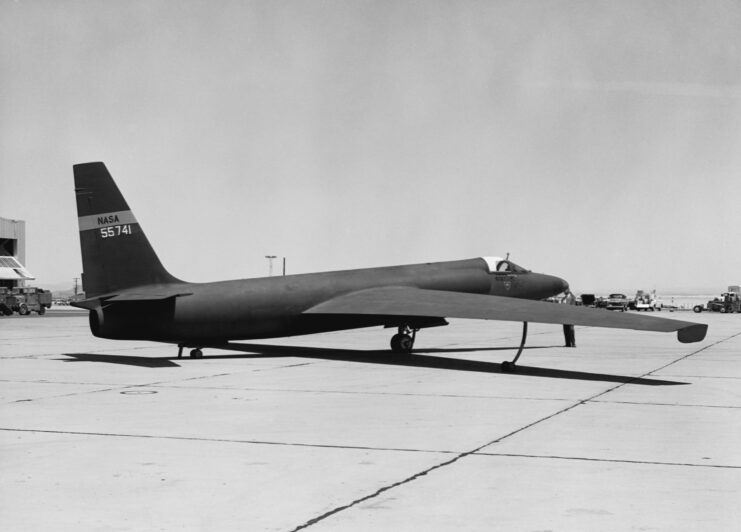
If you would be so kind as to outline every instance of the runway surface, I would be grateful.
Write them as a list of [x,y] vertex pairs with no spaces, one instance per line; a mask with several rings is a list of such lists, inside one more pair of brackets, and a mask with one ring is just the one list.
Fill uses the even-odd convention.
[[176,347],[142,342],[115,342],[92,337],[84,315],[55,313],[45,316],[0,318],[0,522],[3,530],[225,530],[328,531],[399,530],[452,531],[737,530],[741,519],[741,315],[697,314],[666,315],[710,323],[708,339],[698,344],[680,344],[672,334],[577,328],[577,349],[565,349],[560,326],[533,325],[519,373],[500,373],[499,362],[514,357],[521,333],[519,324],[458,320],[449,326],[419,332],[416,355],[395,357],[386,351],[391,332],[380,328],[249,343],[244,352],[205,350],[205,359],[176,359]]

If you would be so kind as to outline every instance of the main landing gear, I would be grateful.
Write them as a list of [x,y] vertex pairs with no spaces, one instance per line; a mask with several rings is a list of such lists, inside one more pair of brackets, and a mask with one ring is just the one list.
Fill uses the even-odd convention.
[[420,329],[413,329],[406,325],[398,326],[398,333],[391,338],[390,345],[393,352],[400,354],[408,354],[412,352],[416,336],[416,332]]
[[526,341],[527,336],[528,322],[523,322],[523,329],[521,343],[519,347],[518,351],[515,357],[512,361],[503,361],[501,364],[501,370],[508,373],[513,372],[516,370],[515,364],[521,355]]
[[[201,358],[203,357],[203,353],[201,349],[200,348],[196,348],[191,350],[189,354],[190,358]],[[178,358],[182,358],[182,353],[185,346],[183,345],[178,345]]]

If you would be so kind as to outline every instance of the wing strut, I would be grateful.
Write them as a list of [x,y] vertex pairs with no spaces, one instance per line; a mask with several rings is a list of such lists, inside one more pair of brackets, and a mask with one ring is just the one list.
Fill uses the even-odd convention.
[[526,342],[528,326],[528,321],[523,321],[523,327],[521,343],[519,347],[518,351],[515,357],[512,361],[503,361],[501,364],[501,368],[503,372],[512,372],[516,369],[515,365],[517,361],[520,357],[524,348]]

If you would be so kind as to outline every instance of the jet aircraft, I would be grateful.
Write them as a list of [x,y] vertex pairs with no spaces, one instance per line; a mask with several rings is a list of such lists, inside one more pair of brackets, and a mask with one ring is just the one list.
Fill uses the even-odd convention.
[[161,263],[141,227],[103,162],[92,162],[73,166],[83,267],[83,285],[87,299],[73,304],[89,310],[90,332],[101,338],[168,342],[178,346],[178,358],[187,347],[192,358],[201,358],[203,347],[229,349],[229,341],[281,337],[382,325],[396,330],[390,341],[392,352],[411,354],[418,330],[448,324],[446,317],[523,322],[522,344],[513,361],[501,364],[504,371],[513,371],[525,342],[528,322],[592,326],[678,333],[680,342],[695,342],[704,339],[708,325],[632,314],[617,315],[605,311],[539,301],[563,292],[569,284],[559,277],[529,271],[507,259],[491,257],[442,262],[203,283],[184,282],[172,276]]

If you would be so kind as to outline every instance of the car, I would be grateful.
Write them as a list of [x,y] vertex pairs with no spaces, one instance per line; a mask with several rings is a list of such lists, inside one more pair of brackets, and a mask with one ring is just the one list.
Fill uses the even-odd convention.
[[610,294],[606,302],[605,308],[609,310],[619,310],[623,312],[627,310],[629,302],[627,297],[623,294],[618,293]]

